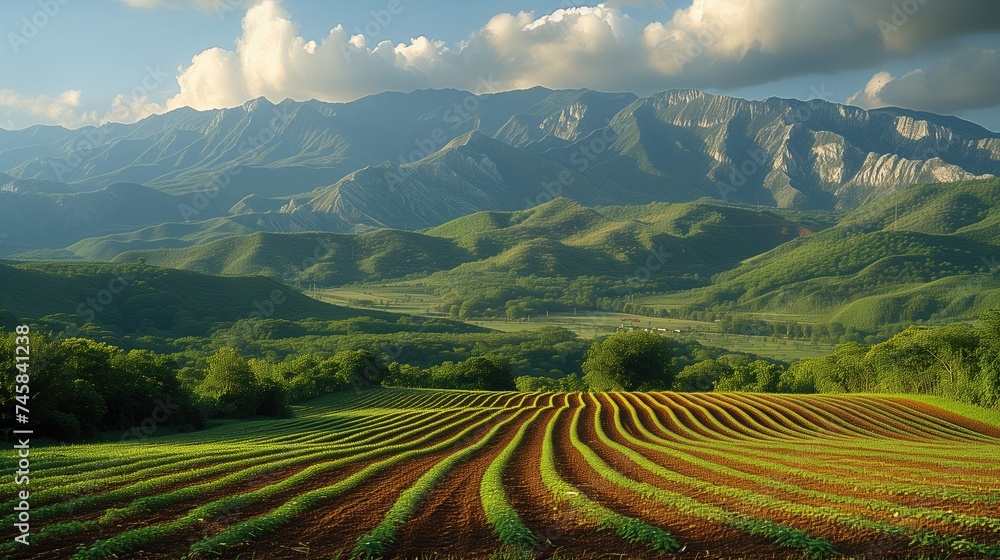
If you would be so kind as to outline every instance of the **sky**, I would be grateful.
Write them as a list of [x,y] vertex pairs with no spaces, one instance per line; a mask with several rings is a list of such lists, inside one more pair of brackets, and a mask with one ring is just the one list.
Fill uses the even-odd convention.
[[541,86],[635,92],[641,96],[673,88],[691,88],[755,99],[773,96],[804,99],[820,98],[869,108],[896,106],[960,116],[997,132],[1000,126],[1000,1],[987,0],[609,0],[602,4],[577,0],[456,1],[434,0],[355,0],[350,2],[290,0],[9,0],[0,6],[0,128],[19,129],[38,124],[78,127],[109,122],[129,122],[184,106],[205,109],[235,106],[256,97],[341,102],[388,90],[401,91],[428,88],[457,88],[479,93]]

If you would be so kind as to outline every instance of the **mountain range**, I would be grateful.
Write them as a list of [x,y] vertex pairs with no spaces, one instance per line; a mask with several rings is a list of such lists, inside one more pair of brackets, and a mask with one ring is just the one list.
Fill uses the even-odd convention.
[[687,202],[709,196],[727,202],[800,210],[846,211],[859,208],[909,184],[952,182],[1000,175],[1000,135],[958,118],[891,108],[869,111],[819,100],[801,101],[774,98],[753,101],[689,90],[673,90],[645,97],[583,90],[563,91],[537,89],[478,95],[452,89],[381,94],[346,103],[253,100],[239,107],[209,111],[179,109],[128,125],[112,123],[73,130],[45,125],[0,134],[0,254],[13,255],[39,249],[61,249],[79,242],[121,244],[124,250],[185,246],[184,237],[203,241],[232,233],[317,231],[357,232],[386,227],[408,230],[427,229],[475,212],[521,210],[563,196],[586,205],[640,205],[655,202]]

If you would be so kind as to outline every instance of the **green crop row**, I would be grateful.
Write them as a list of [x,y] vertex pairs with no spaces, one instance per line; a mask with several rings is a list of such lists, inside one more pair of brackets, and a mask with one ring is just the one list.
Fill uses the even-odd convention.
[[[773,524],[769,521],[749,517],[739,513],[701,502],[683,494],[660,488],[648,483],[635,480],[624,475],[610,466],[592,449],[579,438],[579,419],[587,404],[581,401],[570,429],[572,445],[598,475],[615,484],[631,491],[642,497],[656,500],[682,513],[706,520],[727,524],[745,531],[752,527],[756,527],[756,533],[774,540],[782,539],[784,543],[788,534],[798,534],[795,540],[798,549],[816,558],[836,553],[831,544],[822,538],[808,536],[804,533],[795,533],[796,529]],[[627,448],[619,445],[629,459],[638,460],[637,464],[655,474],[660,474],[655,470],[666,471],[650,461],[629,453]],[[598,422],[596,426],[599,439],[606,445],[617,445],[608,438]],[[706,483],[709,488],[713,485]]]
[[[989,504],[1000,503],[1000,496],[987,494],[971,494],[966,492],[944,488],[908,485],[889,482],[883,483],[871,483],[858,478],[848,478],[826,473],[820,474],[804,468],[793,467],[780,461],[789,461],[789,456],[779,453],[741,448],[738,453],[733,453],[732,447],[728,446],[724,449],[719,449],[713,446],[700,444],[677,444],[659,434],[667,431],[651,407],[633,394],[623,394],[618,396],[631,407],[636,408],[632,413],[633,419],[648,440],[661,442],[661,445],[713,456],[721,460],[775,471],[780,476],[793,475],[826,484],[832,484],[867,492],[894,495],[913,495],[945,501],[950,500],[959,500],[972,504]],[[659,433],[652,433],[639,419],[637,413],[639,409],[644,410]],[[828,466],[831,461],[804,461],[796,458],[795,463],[804,466]]]
[[[209,552],[219,550],[236,543],[250,541],[261,535],[273,532],[296,517],[310,510],[318,504],[341,495],[359,486],[383,471],[411,460],[447,449],[482,427],[489,425],[504,412],[498,410],[484,419],[469,425],[458,433],[447,439],[432,445],[426,445],[427,441],[419,440],[406,445],[407,449],[399,449],[400,453],[392,457],[369,464],[359,471],[332,485],[301,494],[268,513],[232,526],[215,536],[203,540],[192,546],[192,552]],[[256,497],[251,493],[226,499],[232,501],[247,501]],[[260,496],[273,493],[270,487],[256,492]],[[351,457],[352,462],[372,458],[368,456]],[[291,486],[286,483],[291,479],[286,479],[280,485]],[[201,513],[196,510],[192,514]]]
[[[696,490],[736,499],[745,504],[785,512],[791,515],[811,517],[858,530],[869,530],[891,534],[899,534],[914,538],[918,534],[928,539],[936,539],[944,543],[949,542],[949,537],[940,536],[930,531],[917,531],[906,527],[853,514],[846,513],[829,506],[816,506],[791,502],[746,490],[717,484],[680,474],[664,468],[633,450],[610,439],[601,426],[599,419],[601,408],[599,400],[591,396],[595,409],[595,427],[599,440],[605,445],[620,453],[647,471],[665,480],[686,485]],[[613,401],[611,401],[615,413],[613,417],[619,434],[635,445],[643,445],[642,441],[629,434],[622,424],[620,415]],[[990,522],[989,518],[975,519],[966,516],[938,512],[941,516],[958,522],[963,521],[974,526],[983,526],[979,523]],[[689,459],[675,448],[668,448],[669,453],[684,460]],[[750,477],[745,473],[729,469],[724,472],[729,475],[741,474]],[[934,516],[933,510],[918,510],[925,516]],[[786,491],[793,491],[797,488],[787,484]],[[772,485],[783,486],[778,481],[771,481]],[[759,484],[767,482],[763,480],[753,480]],[[721,466],[716,466],[718,471],[726,470]],[[903,507],[891,504],[899,510]]]
[[538,409],[532,417],[522,425],[507,446],[494,460],[486,470],[480,484],[480,495],[483,508],[488,522],[493,528],[501,543],[515,550],[531,551],[536,542],[535,536],[524,524],[517,512],[511,505],[504,487],[503,474],[513,458],[528,429],[533,423],[546,409]]
[[[967,466],[966,462],[955,460],[953,456],[941,456],[919,453],[925,447],[940,451],[940,444],[932,444],[922,445],[917,442],[909,442],[905,452],[896,452],[885,449],[885,438],[870,432],[870,437],[853,438],[849,440],[850,447],[867,449],[866,458],[911,461],[915,452],[922,457],[933,457],[939,466],[946,468]],[[808,439],[794,440],[797,451],[805,452],[813,449],[818,453],[831,450],[842,451],[845,446],[844,440]],[[649,394],[659,410],[675,423],[679,422],[678,415],[663,401],[668,399],[662,394]],[[718,443],[719,439],[714,439],[701,435],[682,424],[681,431],[691,440],[706,443]],[[770,441],[749,438],[739,441],[735,439],[730,440],[735,444],[744,445],[757,445],[771,447]],[[699,425],[700,423],[688,408],[681,408],[680,413],[684,415],[690,424]],[[832,417],[831,412],[818,409],[819,413]],[[984,447],[983,454],[989,454],[990,448]],[[973,452],[975,448],[962,447]],[[813,400],[802,398],[803,403]]]
[[[64,537],[115,523],[122,519],[158,509],[203,495],[240,482],[254,478],[281,468],[294,466],[298,464],[350,455],[340,460],[314,465],[303,470],[278,485],[272,485],[267,489],[276,489],[286,484],[292,484],[311,475],[364,459],[378,456],[392,451],[420,445],[454,429],[454,423],[458,421],[458,416],[435,423],[444,425],[414,441],[387,446],[383,443],[356,447],[354,451],[336,450],[306,450],[306,456],[300,451],[288,452],[292,457],[279,461],[243,469],[209,482],[181,487],[165,494],[155,495],[134,500],[126,507],[109,510],[99,518],[86,521],[72,521],[47,527],[34,536],[34,541],[38,542],[54,536]],[[62,514],[92,507],[98,503],[102,504],[148,492],[147,486],[163,487],[178,486],[187,480],[183,472],[151,481],[144,481],[103,495],[89,496],[51,507]],[[404,441],[414,434],[402,434],[396,441]],[[0,550],[8,548],[10,544],[0,546]],[[367,453],[357,453],[367,448]]]
[[570,506],[596,522],[598,529],[612,529],[621,537],[630,542],[643,543],[654,551],[664,553],[678,550],[680,546],[667,531],[638,519],[614,512],[592,500],[577,488],[565,481],[557,472],[553,439],[555,426],[559,416],[566,408],[557,409],[555,414],[546,427],[543,443],[540,469],[543,482],[556,500],[568,502]]
[[[1000,531],[1000,520],[979,516],[974,516],[957,513],[950,513],[928,508],[913,508],[894,503],[874,500],[865,500],[805,489],[795,485],[764,476],[748,473],[696,457],[685,452],[682,447],[665,442],[660,445],[641,440],[629,434],[622,425],[618,403],[613,399],[609,399],[616,425],[623,436],[634,445],[668,454],[675,458],[724,475],[729,479],[745,480],[763,488],[771,488],[788,493],[832,502],[858,506],[903,517],[921,518],[975,528],[982,527]],[[636,410],[626,402],[626,409],[630,414],[634,424],[641,434],[654,441],[658,439],[654,434],[650,433],[640,421]]]
[[[246,478],[245,473],[250,472],[253,477],[262,472],[270,472],[273,465],[290,466],[309,461],[328,458],[369,449],[379,449],[386,445],[379,434],[372,436],[377,443],[358,445],[346,449],[330,448],[320,450],[308,449],[298,449],[251,460],[242,460],[199,469],[186,471],[142,481],[101,494],[82,497],[77,499],[40,508],[33,512],[33,519],[43,520],[69,513],[77,513],[122,499],[135,498],[163,488],[182,485],[187,482],[239,468],[252,467],[235,474],[245,475],[237,477],[227,476],[215,482],[197,486],[216,488],[222,481],[237,481]],[[449,427],[458,415],[451,415],[422,428],[429,429],[443,425]],[[402,433],[390,441],[399,441],[413,436],[412,430],[417,427],[411,426],[411,431]],[[38,538],[44,538],[54,527],[39,533]],[[263,470],[252,466],[264,463]],[[136,506],[146,503],[141,500],[135,500]]]
[[494,425],[486,435],[474,443],[450,455],[430,468],[409,488],[404,491],[386,514],[382,522],[369,533],[361,537],[352,551],[352,558],[381,558],[387,549],[395,539],[398,531],[416,512],[420,503],[458,463],[470,457],[488,445],[501,430],[529,409],[522,408],[506,419]]

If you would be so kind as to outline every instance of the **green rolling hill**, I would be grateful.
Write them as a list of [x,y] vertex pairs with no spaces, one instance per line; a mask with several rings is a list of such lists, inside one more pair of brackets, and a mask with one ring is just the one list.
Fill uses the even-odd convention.
[[531,209],[513,212],[480,212],[419,233],[385,229],[363,234],[304,233],[288,234],[260,233],[236,235],[191,247],[124,252],[116,257],[115,262],[145,262],[153,265],[227,275],[261,274],[285,281],[330,286],[436,274],[441,281],[475,272],[498,272],[504,274],[571,277],[592,276],[628,276],[657,254],[669,263],[670,275],[708,275],[730,268],[743,260],[811,232],[807,226],[770,211],[732,207],[713,203],[655,204],[637,207],[608,207],[592,209],[563,197]]
[[326,286],[401,277],[451,268],[471,259],[470,253],[449,240],[415,233],[395,230],[379,230],[361,235],[326,233],[258,233],[232,236],[188,248],[124,252],[116,257],[115,262],[144,262],[160,266],[230,276],[263,275],[283,281]]
[[[533,309],[606,308],[627,293],[645,307],[724,313],[810,315],[868,331],[918,321],[971,318],[995,303],[994,275],[1000,250],[1000,179],[911,186],[845,215],[826,211],[806,212],[725,204],[706,199],[693,202],[589,207],[562,197],[526,210],[477,212],[420,232],[383,229],[361,234],[309,232],[295,233],[247,233],[238,216],[191,224],[165,224],[135,232],[86,241],[68,248],[77,254],[111,257],[118,263],[136,263],[224,276],[262,276],[301,287],[335,287],[368,282],[414,283],[443,297],[442,311],[453,313],[469,300],[487,301],[476,312],[493,315],[506,305],[533,298]],[[528,277],[553,279],[531,287]],[[173,243],[177,247],[119,251],[134,247],[169,247]]]
[[[1000,180],[992,179],[945,184],[915,185],[849,214],[837,225],[814,235],[782,245],[713,277],[711,286],[693,291],[687,298],[697,307],[735,312],[825,315],[833,321],[871,331],[880,326],[958,318],[973,318],[998,302],[1000,285],[997,281],[1000,235],[997,226],[1000,197]],[[643,302],[655,306],[678,300],[675,296],[652,296]]]
[[396,321],[400,316],[387,313],[358,311],[319,302],[273,280],[258,276],[230,278],[136,264],[22,263],[0,263],[0,282],[5,288],[0,294],[0,326],[10,328],[25,321],[39,322],[56,330],[72,325],[88,323],[116,334],[149,334],[168,337],[205,335],[218,326],[249,318],[266,318],[296,321],[308,318],[325,321],[339,321],[359,317]]

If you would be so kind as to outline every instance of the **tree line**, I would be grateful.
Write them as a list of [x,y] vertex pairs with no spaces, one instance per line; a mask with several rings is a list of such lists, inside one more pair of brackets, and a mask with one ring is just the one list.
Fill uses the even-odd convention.
[[[1000,309],[984,313],[978,326],[954,325],[935,327],[914,326],[878,344],[845,343],[826,357],[803,359],[791,364],[747,354],[738,354],[644,331],[622,332],[588,342],[577,339],[570,341],[554,330],[502,353],[485,345],[464,353],[465,359],[418,365],[389,360],[384,352],[349,347],[330,354],[307,352],[284,357],[248,357],[235,348],[223,346],[204,358],[181,365],[175,357],[137,349],[130,350],[83,338],[60,339],[37,334],[32,337],[31,398],[32,424],[38,434],[65,442],[100,437],[128,437],[204,428],[214,418],[287,417],[290,405],[340,390],[362,390],[374,386],[480,390],[561,391],[737,391],[795,393],[906,393],[938,395],[981,407],[1000,407]],[[0,419],[12,426],[16,334],[0,331]],[[575,364],[563,369],[551,369],[547,375],[518,375],[539,370],[520,367],[537,358]]]

